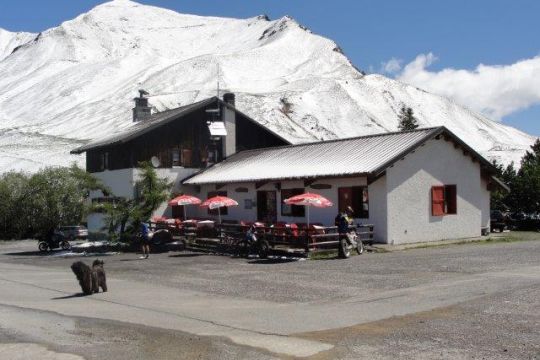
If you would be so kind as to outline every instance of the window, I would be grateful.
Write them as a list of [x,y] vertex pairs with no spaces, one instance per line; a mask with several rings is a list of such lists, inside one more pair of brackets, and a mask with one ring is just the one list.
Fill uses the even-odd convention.
[[175,148],[171,150],[171,158],[172,166],[181,166],[180,155],[180,150]]
[[304,217],[305,215],[305,207],[298,205],[287,205],[282,201],[293,196],[298,195],[304,193],[304,188],[296,188],[294,189],[281,189],[281,216]]
[[[227,196],[227,192],[225,191],[210,191],[212,192],[208,192],[208,198],[210,198],[216,196]],[[220,214],[223,215],[227,215],[228,213],[228,208],[226,207],[221,207],[219,210]],[[217,208],[215,209],[208,209],[208,214],[217,216],[218,214],[218,210]]]
[[449,214],[457,214],[457,190],[456,185],[444,185],[442,186],[433,186],[431,191],[432,195],[432,216],[441,216]]
[[355,186],[351,187],[342,187],[338,188],[338,207],[340,212],[344,212],[349,205],[354,211],[353,218],[369,218],[369,204],[368,187],[364,186]]
[[182,149],[182,163],[184,167],[188,168],[192,167],[192,153],[191,149],[184,149],[186,148]]

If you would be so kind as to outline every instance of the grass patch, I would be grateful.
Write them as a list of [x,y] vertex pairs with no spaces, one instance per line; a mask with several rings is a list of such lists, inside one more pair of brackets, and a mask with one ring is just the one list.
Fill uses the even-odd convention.
[[502,236],[488,237],[483,239],[469,240],[462,240],[453,242],[443,243],[435,242],[437,243],[428,243],[420,244],[416,246],[413,244],[404,248],[403,250],[420,249],[425,248],[442,247],[446,247],[454,245],[464,245],[471,244],[482,245],[500,243],[508,243],[524,241],[536,240],[540,240],[540,235],[536,238],[532,237],[529,235],[518,234],[514,233],[507,236]]
[[338,256],[338,251],[336,250],[327,250],[329,251],[324,251],[310,252],[308,256],[309,260],[327,260],[340,258]]

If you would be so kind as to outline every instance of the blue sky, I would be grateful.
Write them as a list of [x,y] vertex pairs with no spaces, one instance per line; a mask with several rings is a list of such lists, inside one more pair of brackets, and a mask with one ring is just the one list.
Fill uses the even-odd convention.
[[[140,0],[144,4],[160,6],[182,12],[195,14],[234,17],[248,17],[265,14],[274,19],[288,14],[316,33],[332,39],[338,43],[356,66],[368,72],[383,72],[383,64],[393,58],[398,66],[385,74],[433,91],[437,89],[444,95],[472,92],[483,86],[513,88],[512,106],[502,107],[496,104],[509,97],[507,92],[493,97],[477,107],[493,107],[488,113],[508,124],[535,135],[540,135],[540,99],[536,98],[538,88],[533,84],[523,83],[523,79],[508,83],[495,83],[473,73],[479,64],[506,67],[509,73],[515,73],[510,66],[526,59],[532,59],[540,55],[540,20],[540,1],[533,0],[509,1],[462,0],[442,1],[425,0],[395,1],[385,1],[337,0],[333,1],[311,0],[278,1],[274,0],[215,0],[197,1],[165,0]],[[0,27],[13,31],[26,31],[37,32],[52,27],[81,13],[104,1],[94,0],[19,0],[2,2],[0,10]],[[439,85],[448,83],[446,76],[454,76],[452,72],[440,72],[447,69],[467,70],[470,74],[464,78],[468,85],[455,84],[455,88],[447,91]],[[433,53],[437,60],[413,73],[404,73],[405,66],[415,60],[418,55]],[[475,101],[465,94],[465,99],[456,98],[457,102]],[[529,66],[537,70],[536,63],[530,62],[520,67]],[[504,76],[495,70],[492,76]],[[533,79],[539,84],[540,79]]]

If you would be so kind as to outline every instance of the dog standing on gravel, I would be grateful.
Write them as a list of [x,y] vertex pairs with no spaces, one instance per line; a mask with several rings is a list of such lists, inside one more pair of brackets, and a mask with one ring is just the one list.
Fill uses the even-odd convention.
[[107,292],[106,277],[104,267],[103,268],[104,263],[102,260],[96,259],[93,263],[91,269],[88,265],[81,261],[74,262],[71,266],[71,268],[78,280],[82,290],[85,295],[90,295],[94,293],[98,293],[101,286],[103,292]]

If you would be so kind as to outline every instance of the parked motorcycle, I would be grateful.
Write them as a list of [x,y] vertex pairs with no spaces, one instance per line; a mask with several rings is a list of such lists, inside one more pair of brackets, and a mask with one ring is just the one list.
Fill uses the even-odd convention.
[[355,228],[351,228],[348,233],[340,236],[338,252],[340,258],[349,258],[353,249],[355,249],[359,255],[363,253],[364,249],[363,243],[357,233]]
[[47,236],[41,237],[38,241],[38,248],[40,252],[44,252],[60,248],[63,250],[67,250],[71,249],[71,244],[61,232],[56,232],[56,231],[52,234]]
[[238,256],[247,257],[253,249],[258,249],[259,241],[256,232],[256,226],[254,223],[246,232],[243,239],[239,242],[238,247]]

